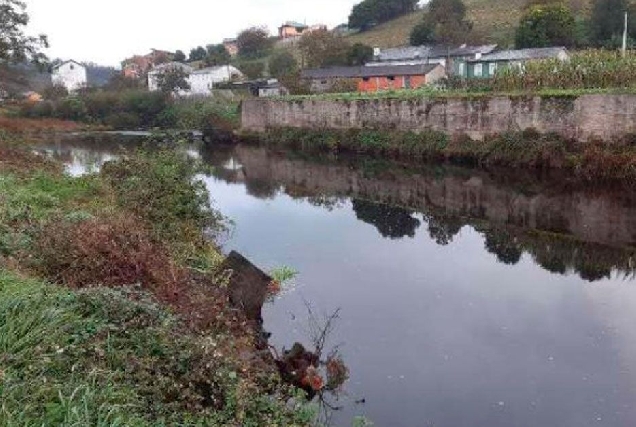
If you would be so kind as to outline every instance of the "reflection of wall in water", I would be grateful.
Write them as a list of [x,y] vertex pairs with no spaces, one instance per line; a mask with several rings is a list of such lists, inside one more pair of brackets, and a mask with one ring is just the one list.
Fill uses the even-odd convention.
[[396,168],[386,171],[371,171],[333,162],[323,163],[274,155],[262,149],[239,146],[234,153],[244,168],[221,178],[231,180],[245,180],[250,193],[258,197],[270,197],[281,189],[291,196],[322,200],[321,205],[330,197],[352,197],[354,210],[359,219],[374,225],[383,236],[392,238],[413,237],[421,222],[412,216],[413,211],[422,212],[431,238],[439,244],[449,244],[464,225],[471,225],[485,236],[485,249],[496,255],[499,261],[510,264],[518,263],[524,251],[529,253],[537,263],[552,272],[562,274],[574,270],[587,280],[596,280],[609,276],[614,268],[624,272],[632,272],[632,245],[636,240],[636,204],[630,206],[626,201],[606,195],[590,195],[581,191],[562,194],[525,194],[514,188],[498,184],[483,174],[472,171],[461,174],[409,173]]

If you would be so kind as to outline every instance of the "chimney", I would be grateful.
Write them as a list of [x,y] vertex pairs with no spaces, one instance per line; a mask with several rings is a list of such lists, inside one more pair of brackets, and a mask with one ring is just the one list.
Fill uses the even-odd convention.
[[374,57],[376,58],[380,56],[381,50],[379,47],[374,47],[373,52]]

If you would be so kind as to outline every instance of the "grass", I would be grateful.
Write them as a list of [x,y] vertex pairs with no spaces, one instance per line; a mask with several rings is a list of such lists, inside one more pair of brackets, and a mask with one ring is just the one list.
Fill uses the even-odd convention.
[[196,177],[200,166],[175,149],[166,146],[153,153],[141,152],[107,165],[102,172],[78,178],[66,176],[59,165],[0,141],[0,425],[98,425],[154,426],[169,425],[308,425],[314,412],[294,390],[282,384],[271,358],[255,351],[256,333],[241,314],[228,305],[226,274],[218,269],[223,258],[209,236],[222,228],[222,217],[214,210]]
[[[261,392],[253,379],[241,378],[242,367],[222,354],[233,346],[228,337],[212,337],[183,334],[178,318],[166,311],[148,295],[132,289],[117,290],[99,289],[72,291],[15,275],[0,270],[0,424],[5,426],[32,425],[86,426],[237,425],[301,425],[307,422],[312,413],[285,408],[285,402],[264,394],[248,397],[247,392]],[[218,390],[209,397],[217,401],[206,404],[199,390],[211,386]]]
[[283,101],[320,100],[350,101],[361,100],[388,99],[406,100],[419,99],[451,99],[464,98],[471,99],[497,96],[514,97],[538,96],[545,97],[572,97],[596,94],[636,94],[636,87],[616,88],[564,89],[545,89],[529,91],[518,90],[512,91],[480,91],[458,90],[440,90],[432,88],[424,87],[419,89],[409,90],[408,89],[373,92],[331,93],[304,95],[292,95],[276,98],[272,98]]
[[333,130],[326,129],[316,130],[289,128],[268,129],[264,134],[244,134],[245,142],[271,147],[318,153],[349,153],[362,154],[383,159],[404,160],[412,162],[447,161],[452,163],[488,167],[502,167],[533,170],[563,170],[582,182],[606,183],[618,183],[628,186],[636,182],[636,150],[629,137],[614,144],[607,144],[595,141],[582,143],[566,140],[556,135],[542,135],[531,129],[520,132],[509,132],[489,137],[482,141],[476,141],[466,137],[451,138],[442,132],[428,131],[419,133],[363,129]]
[[[513,47],[515,30],[521,17],[522,9],[527,2],[523,0],[507,0],[504,5],[499,0],[464,0],[468,13],[468,19],[474,23],[473,32],[466,44],[489,43],[497,43],[503,48]],[[375,47],[386,48],[404,46],[409,45],[410,34],[414,26],[422,19],[424,11],[418,11],[380,25],[368,31],[347,36],[352,43],[359,42]],[[575,11],[586,16],[589,12],[591,0],[572,0],[571,3]]]

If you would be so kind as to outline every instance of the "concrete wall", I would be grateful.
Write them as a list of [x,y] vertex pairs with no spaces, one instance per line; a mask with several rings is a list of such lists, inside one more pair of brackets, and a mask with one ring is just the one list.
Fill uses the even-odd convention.
[[327,128],[339,129],[358,128],[409,131],[436,130],[452,135],[467,135],[475,139],[481,139],[492,134],[533,128],[542,133],[554,132],[571,139],[586,140],[594,137],[606,140],[612,140],[636,132],[636,95],[585,95],[577,97],[492,97],[452,99],[410,99],[328,100],[248,100],[243,103],[242,114],[243,129],[250,131],[263,131],[268,128],[287,127],[316,129]]

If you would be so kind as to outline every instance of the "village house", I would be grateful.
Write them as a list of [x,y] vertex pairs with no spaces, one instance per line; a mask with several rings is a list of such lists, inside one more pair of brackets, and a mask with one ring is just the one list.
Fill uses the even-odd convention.
[[327,30],[327,26],[322,24],[318,24],[310,26],[296,22],[288,21],[282,25],[279,29],[279,38],[282,39],[296,38],[308,33],[323,30]]
[[224,66],[209,67],[194,71],[189,76],[188,81],[191,87],[189,95],[193,96],[200,95],[209,95],[216,84],[239,80],[244,77],[243,73],[238,69],[231,65],[222,65]]
[[158,76],[163,73],[172,70],[179,69],[188,75],[187,80],[190,86],[189,90],[180,92],[179,96],[210,96],[212,90],[217,84],[241,79],[245,76],[237,68],[231,65],[227,65],[205,68],[197,70],[188,65],[176,62],[172,62],[155,66],[148,74],[148,88],[151,92],[159,90],[158,81]]
[[172,61],[174,57],[173,53],[156,49],[152,49],[150,53],[146,55],[136,55],[123,61],[122,66],[122,71],[125,77],[137,79],[141,78],[153,67],[160,64]]
[[445,68],[440,64],[418,64],[414,65],[386,65],[343,67],[335,67],[320,69],[303,70],[300,77],[310,82],[311,91],[315,93],[328,92],[341,81],[352,81],[356,84],[358,92],[375,92],[384,90],[415,89],[427,85],[433,84],[446,77]]
[[508,67],[517,67],[522,68],[527,62],[532,61],[550,59],[554,59],[566,61],[570,58],[567,49],[563,47],[551,47],[549,48],[534,48],[514,50],[505,50],[481,56],[477,58],[466,61],[466,68],[467,72],[465,77],[470,78],[489,78],[494,77],[498,70]]
[[263,84],[258,86],[258,96],[266,98],[269,97],[276,97],[281,96],[288,95],[288,90],[283,86],[281,84],[277,79],[270,79]]
[[53,67],[52,72],[52,81],[53,85],[65,87],[70,93],[76,91],[84,87],[88,86],[88,80],[87,67],[73,60],[67,60]]
[[466,72],[466,68],[465,61],[479,57],[483,55],[493,53],[496,49],[498,45],[490,44],[491,45],[471,46],[463,45],[458,47],[438,46],[414,46],[396,48],[382,49],[375,48],[373,61],[367,64],[369,66],[392,65],[410,65],[439,64],[445,67],[449,75],[456,75],[465,76]]
[[287,22],[280,26],[278,30],[279,34],[279,38],[284,39],[298,37],[302,35],[304,31],[309,28],[307,25],[296,22],[291,21],[287,21]]

